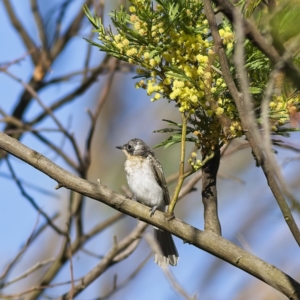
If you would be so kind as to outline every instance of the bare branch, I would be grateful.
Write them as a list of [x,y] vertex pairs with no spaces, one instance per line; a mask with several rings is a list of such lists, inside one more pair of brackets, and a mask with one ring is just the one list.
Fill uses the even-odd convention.
[[[87,80],[78,87],[72,92],[66,96],[61,99],[57,101],[48,108],[53,112],[64,105],[72,101],[82,94],[83,93],[96,81],[99,74],[105,70],[107,64],[110,58],[107,56],[92,73],[87,79]],[[35,118],[30,122],[29,123],[30,125],[35,124],[39,122],[49,115],[45,112],[43,112]]]
[[[37,47],[25,29],[24,25],[20,22],[14,11],[14,9],[11,5],[11,1],[9,0],[4,0],[3,2],[12,24],[16,30],[20,35],[28,51],[31,51]],[[38,56],[33,54],[31,57],[34,64],[35,65],[39,64],[38,63]]]
[[41,131],[59,131],[60,133],[60,130],[48,129],[33,129],[31,126],[12,116],[8,116],[0,107],[0,113],[4,116],[4,120],[0,120],[1,123],[3,121],[9,125],[13,125],[14,128],[20,128],[19,130],[17,129],[6,129],[4,132],[7,134],[20,132],[19,133],[29,132],[27,131],[32,132],[34,136],[35,136],[55,152],[61,157],[64,159],[67,164],[79,173],[80,173],[80,169],[72,159],[66,154],[62,151],[62,147],[59,147],[54,144],[46,138],[39,133]]
[[202,200],[204,207],[204,214],[205,230],[213,232],[216,234],[221,235],[221,226],[220,221],[218,215],[218,207],[217,190],[216,186],[217,182],[217,175],[221,158],[219,148],[214,153],[214,157],[205,164],[202,169]]
[[[196,296],[191,297],[177,281],[172,274],[169,269],[169,265],[162,265],[160,267],[168,281],[174,290],[185,299],[188,300],[196,300]],[[148,234],[145,234],[145,239],[148,243],[153,253],[160,253],[160,255],[162,255],[160,247],[157,242],[152,235]]]
[[138,266],[134,272],[130,275],[122,282],[117,285],[116,281],[115,283],[114,281],[114,285],[111,291],[108,292],[104,295],[100,297],[95,299],[96,300],[106,300],[108,299],[114,294],[125,286],[136,277],[146,264],[152,256],[152,253],[150,253]]
[[[61,252],[52,266],[51,266],[40,280],[40,288],[36,287],[33,294],[26,299],[36,299],[43,289],[56,285],[50,285],[50,283],[62,266],[68,261],[69,257],[67,249],[67,240],[65,240],[62,248]],[[74,255],[78,251],[82,249],[82,245],[96,235],[123,218],[126,215],[119,213],[100,223],[94,227],[85,235],[80,236],[76,238],[76,239],[72,244],[71,251]],[[26,294],[30,292],[24,292]],[[77,194],[73,192],[72,194]],[[78,281],[77,279],[73,281]]]
[[[48,222],[47,222],[39,227],[37,230],[35,230],[38,223],[38,219],[37,217],[37,221],[33,229],[31,234],[22,248],[12,261],[9,263],[4,271],[0,276],[1,283],[2,282],[4,282],[9,273],[13,268],[25,252],[28,248],[31,243],[48,227]],[[51,219],[53,222],[59,215],[59,214],[55,214]]]
[[62,20],[64,19],[66,11],[68,7],[72,2],[68,0],[65,0],[64,2],[60,4],[59,13],[59,14],[55,23],[56,25],[55,30],[52,41],[56,41],[59,38],[61,31]]
[[[165,214],[157,210],[151,218],[149,215],[149,208],[137,202],[128,199],[114,192],[102,185],[89,182],[73,175],[52,162],[37,152],[32,150],[14,139],[0,132],[0,148],[8,152],[36,168],[58,182],[63,186],[69,189],[73,190],[93,199],[97,200],[133,217],[137,218],[172,234],[193,245],[226,261],[265,282],[287,296],[291,299],[300,299],[300,284],[292,278],[275,267],[238,247],[229,241],[211,232],[199,230],[191,226],[176,218],[169,221],[165,218]],[[89,280],[93,280],[93,276],[97,273],[108,263],[104,262],[93,274],[88,275]],[[117,251],[113,248],[109,254],[108,260],[109,262]],[[80,291],[82,289],[76,285]],[[61,263],[62,259],[58,258]]]
[[8,62],[4,62],[0,63],[0,69],[1,73],[2,71],[7,69],[11,66],[15,64],[17,64],[22,61],[29,55],[31,55],[34,51],[38,51],[37,50],[36,48],[33,49],[29,50],[25,52],[26,53],[22,55],[22,56],[18,58]]
[[34,200],[25,190],[22,185],[22,184],[16,175],[16,174],[8,158],[6,158],[6,161],[9,169],[17,185],[20,190],[22,195],[26,198],[37,211],[39,213],[47,220],[49,226],[53,228],[58,234],[62,235],[66,235],[66,232],[62,230],[54,224],[49,216],[39,207],[38,206]]
[[62,148],[57,146],[54,144],[44,136],[39,133],[35,132],[33,132],[33,135],[37,137],[37,139],[44,143],[46,145],[56,153],[56,154],[64,159],[65,162],[77,172],[80,173],[80,169],[78,165],[71,159],[69,155],[67,155],[63,150],[62,152]]
[[[123,214],[118,212],[118,213],[104,221],[100,223],[94,227],[86,234],[81,238],[82,240],[81,242],[85,241],[89,239],[113,224],[121,219],[127,215],[125,215]],[[73,251],[74,253],[74,250]]]
[[91,144],[97,120],[102,109],[104,105],[108,95],[113,82],[114,77],[116,70],[118,61],[116,59],[112,58],[112,59],[109,72],[110,72],[110,74],[105,85],[101,92],[96,109],[94,115],[90,112],[89,114],[91,118],[91,124],[87,139],[86,145],[85,162],[85,166],[86,170],[85,171],[87,172],[90,165],[91,159]]
[[[212,33],[212,34],[220,60],[220,62],[225,81],[236,105],[242,123],[243,129],[252,149],[262,168],[267,179],[269,185],[287,223],[298,245],[300,245],[300,231],[292,215],[288,205],[277,183],[269,163],[261,150],[260,145],[257,141],[254,134],[257,130],[257,124],[252,122],[253,116],[252,110],[248,110],[242,94],[238,90],[232,77],[226,56],[219,33],[215,17],[209,0],[203,0],[205,11]],[[244,91],[247,93],[248,89]]]
[[42,50],[43,51],[47,53],[48,51],[48,43],[46,34],[45,29],[44,23],[42,19],[41,15],[39,11],[37,0],[31,0],[31,7],[34,18],[36,23],[36,27],[39,33],[39,36],[43,47]]
[[53,113],[52,110],[45,106],[34,89],[19,78],[14,75],[8,71],[6,70],[3,72],[15,80],[21,83],[26,90],[31,94],[33,98],[37,100],[38,104],[43,108],[46,114],[50,116],[61,131],[70,141],[72,145],[76,155],[81,168],[82,170],[83,168],[83,162],[82,155],[81,155],[79,147],[73,135],[68,133],[67,131]]
[[[51,58],[55,58],[60,54],[62,50],[70,39],[75,35],[77,34],[80,28],[81,24],[82,21],[85,15],[83,9],[82,10],[81,6],[76,16],[71,22],[65,33],[56,40],[53,45],[51,51]],[[88,6],[92,4],[92,0],[85,1]]]
[[[68,81],[73,77],[80,75],[86,74],[85,80],[98,68],[96,67],[92,67],[86,70],[80,70],[72,72],[68,74],[56,77],[49,80],[45,82],[43,82],[42,86],[44,87],[48,86],[47,87],[53,84],[60,83],[66,81]],[[103,75],[105,70],[102,71]]]
[[5,287],[14,283],[22,279],[27,277],[29,275],[42,267],[51,263],[56,259],[53,258],[51,258],[44,261],[40,262],[37,263],[28,270],[21,275],[4,284],[3,287]]
[[[275,64],[280,60],[280,56],[277,51],[267,40],[255,27],[248,19],[242,18],[242,27],[244,31],[246,36]],[[234,14],[238,12],[238,11],[230,1],[226,0],[211,0],[218,6],[218,10],[223,12],[232,23],[234,19]],[[284,64],[284,69],[293,82],[296,87],[300,90],[300,71],[294,66],[292,62],[288,60]],[[221,72],[224,72],[223,67]]]
[[102,274],[106,271],[108,267],[112,265],[113,260],[120,251],[126,248],[131,245],[134,240],[140,239],[142,232],[147,228],[147,224],[140,222],[132,232],[121,241],[116,244],[114,244],[112,248],[96,267],[87,274],[73,289],[66,294],[57,299],[71,299],[71,296],[75,296],[79,294],[84,288],[90,284]]

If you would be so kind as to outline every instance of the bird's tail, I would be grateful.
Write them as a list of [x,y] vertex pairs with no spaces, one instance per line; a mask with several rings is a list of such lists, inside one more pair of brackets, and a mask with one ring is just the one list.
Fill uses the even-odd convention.
[[155,263],[156,263],[161,266],[163,265],[167,265],[168,263],[173,266],[176,266],[179,258],[178,252],[175,245],[171,234],[169,233],[156,228],[154,228],[154,236],[161,249],[161,254],[155,254],[154,257]]

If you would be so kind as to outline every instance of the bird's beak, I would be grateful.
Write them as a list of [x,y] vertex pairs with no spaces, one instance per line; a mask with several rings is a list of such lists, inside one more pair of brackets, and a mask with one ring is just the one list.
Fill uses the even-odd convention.
[[123,150],[123,146],[116,146],[117,149]]

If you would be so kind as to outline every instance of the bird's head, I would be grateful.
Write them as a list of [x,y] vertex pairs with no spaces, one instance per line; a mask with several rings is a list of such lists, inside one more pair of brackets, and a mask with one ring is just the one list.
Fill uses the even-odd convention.
[[146,156],[150,155],[154,156],[154,152],[150,149],[146,143],[140,139],[134,138],[136,139],[132,139],[127,143],[122,146],[118,146],[115,148],[119,149],[123,151],[127,157],[134,156],[142,156],[146,157]]

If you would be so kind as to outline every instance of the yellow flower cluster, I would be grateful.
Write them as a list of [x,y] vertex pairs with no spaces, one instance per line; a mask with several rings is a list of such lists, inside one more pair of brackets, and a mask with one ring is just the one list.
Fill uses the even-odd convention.
[[[194,113],[199,107],[206,106],[205,89],[211,89],[212,85],[216,84],[217,77],[215,73],[209,66],[209,60],[214,57],[215,53],[211,50],[212,46],[211,42],[202,39],[202,34],[192,35],[182,31],[178,32],[170,30],[168,37],[172,46],[162,52],[161,56],[166,66],[171,66],[182,75],[178,77],[177,73],[172,71],[166,72],[164,80],[158,79],[155,75],[148,83],[147,92],[150,96],[153,92],[160,93],[162,97],[167,96],[168,98],[177,102],[179,107],[180,112],[185,112]],[[150,64],[150,67],[160,67],[161,61],[159,57],[150,58],[149,52],[145,52],[143,58],[144,64]],[[160,27],[155,28],[159,31]]]
[[200,159],[197,159],[197,154],[198,153],[194,152],[192,153],[191,154],[191,158],[188,159],[188,161],[193,169],[195,170],[193,171],[196,171],[203,166],[203,165]]
[[[144,88],[153,102],[164,97],[175,103],[180,112],[190,116],[189,123],[196,129],[194,133],[199,141],[198,145],[208,153],[223,141],[244,135],[238,112],[221,74],[218,55],[214,52],[215,47],[204,11],[203,3],[197,0],[181,1],[172,0],[159,2],[148,0],[129,0],[132,4],[129,8],[129,12],[123,8],[119,11],[114,12],[112,20],[118,31],[116,35],[111,29],[105,30],[101,22],[97,21],[89,14],[89,19],[97,29],[101,43],[96,45],[102,50],[113,56],[138,66],[137,73],[142,79],[135,84],[136,88]],[[250,83],[255,109],[260,107],[266,83],[270,70],[270,61],[250,41],[245,40],[245,57],[246,67]],[[291,119],[297,120],[300,103],[298,95],[290,99],[280,96],[274,96],[270,103],[269,116],[273,130],[279,132],[279,129]],[[233,60],[233,46],[235,38],[231,25],[225,21],[218,25],[220,33],[230,65]],[[201,167],[195,157],[190,160],[193,167]],[[233,76],[237,78],[236,70],[232,68]]]
[[225,27],[219,30],[220,37],[222,38],[224,46],[225,44],[226,46],[227,49],[231,49],[233,48],[234,36],[234,35],[230,27],[231,26],[225,26]]
[[[180,112],[193,114],[199,119],[207,120],[201,123],[201,143],[205,141],[214,140],[214,144],[226,138],[220,127],[219,119],[225,114],[233,121],[230,126],[231,136],[238,136],[242,132],[235,106],[231,100],[224,97],[227,87],[218,71],[219,64],[214,49],[213,40],[207,38],[210,31],[208,23],[204,14],[201,2],[194,0],[188,1],[189,9],[180,10],[176,11],[176,4],[169,14],[169,18],[174,18],[181,14],[180,18],[184,21],[184,26],[178,26],[173,20],[165,21],[165,14],[159,13],[165,9],[158,4],[153,7],[149,0],[131,0],[132,6],[129,7],[129,14],[126,18],[130,24],[130,34],[119,27],[118,34],[106,36],[100,34],[99,39],[103,41],[110,38],[115,51],[119,53],[121,58],[139,66],[137,73],[142,77],[147,78],[136,83],[136,88],[146,89],[147,93],[151,97],[151,101],[155,101],[161,98],[167,98],[175,102]],[[234,36],[230,27],[225,24],[219,31],[224,43],[228,48],[233,47]],[[151,14],[151,22],[144,15]]]
[[273,132],[274,131],[276,131],[278,126],[281,126],[285,124],[290,121],[290,119],[294,117],[295,113],[297,113],[300,102],[300,96],[296,95],[290,98],[286,99],[285,97],[281,96],[273,96],[272,100],[269,104],[270,110],[270,118]]

